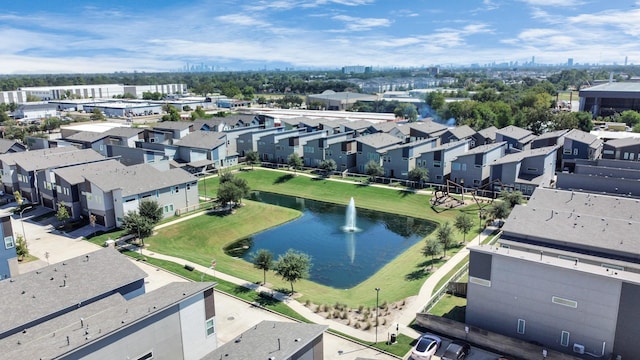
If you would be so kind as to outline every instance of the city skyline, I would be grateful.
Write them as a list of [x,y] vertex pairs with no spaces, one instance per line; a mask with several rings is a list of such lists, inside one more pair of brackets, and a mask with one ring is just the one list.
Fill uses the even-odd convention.
[[436,66],[465,66],[498,63],[516,63],[521,65],[533,62],[540,64],[567,64],[570,58],[574,64],[632,64],[640,62],[640,34],[635,25],[640,19],[640,1],[538,0],[456,0],[435,3],[425,0],[398,3],[385,0],[289,0],[255,1],[206,0],[194,1],[111,1],[107,4],[100,1],[69,1],[62,4],[42,0],[6,3],[1,15],[0,74],[74,73],[105,73],[121,71],[180,71],[187,64],[195,64],[223,70],[334,69],[352,65],[371,66],[375,68]]

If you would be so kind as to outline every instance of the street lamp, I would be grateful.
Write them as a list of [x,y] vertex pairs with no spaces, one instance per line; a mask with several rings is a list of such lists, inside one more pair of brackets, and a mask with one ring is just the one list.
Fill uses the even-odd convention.
[[375,343],[377,343],[378,337],[378,318],[379,304],[378,306],[379,300],[379,294],[380,288],[376,287],[375,289],[376,293],[376,310],[375,329]]
[[24,228],[23,213],[25,211],[32,208],[32,206],[29,206],[22,209],[19,214],[20,216],[22,230],[24,241],[25,239],[25,243],[27,242],[25,230]]

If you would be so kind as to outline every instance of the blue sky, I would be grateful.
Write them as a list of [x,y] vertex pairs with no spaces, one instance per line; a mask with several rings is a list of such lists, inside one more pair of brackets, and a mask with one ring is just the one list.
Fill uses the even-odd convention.
[[158,0],[62,1],[41,0],[25,1],[4,1],[0,20],[0,74],[32,73],[87,73],[125,71],[169,71],[181,69],[187,64],[204,64],[226,70],[293,68],[338,68],[348,65],[363,65],[377,67],[407,67],[441,65],[462,65],[517,61],[521,64],[535,56],[535,62],[561,64],[573,57],[575,63],[623,64],[627,55],[629,63],[640,64],[640,1],[632,0],[394,0],[205,0],[175,1]]

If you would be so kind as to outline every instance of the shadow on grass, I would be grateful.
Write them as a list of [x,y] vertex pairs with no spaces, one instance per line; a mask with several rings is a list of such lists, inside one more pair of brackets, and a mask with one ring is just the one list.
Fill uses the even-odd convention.
[[254,290],[244,286],[240,285],[236,285],[233,290],[234,293],[240,294],[247,293],[255,291]]
[[410,281],[414,281],[422,279],[426,277],[429,273],[429,272],[424,269],[424,268],[420,268],[416,270],[405,275],[405,280]]
[[255,301],[259,303],[262,306],[273,306],[279,303],[280,303],[280,301],[274,298],[269,294],[264,292],[262,292],[256,297]]
[[466,312],[466,306],[455,306],[448,312],[442,315],[442,317],[463,323],[465,322]]
[[281,184],[286,182],[294,178],[294,175],[290,174],[286,174],[279,177],[274,181],[274,184]]
[[410,195],[415,195],[416,192],[415,189],[400,189],[396,191],[398,192],[398,194],[402,197],[406,197]]

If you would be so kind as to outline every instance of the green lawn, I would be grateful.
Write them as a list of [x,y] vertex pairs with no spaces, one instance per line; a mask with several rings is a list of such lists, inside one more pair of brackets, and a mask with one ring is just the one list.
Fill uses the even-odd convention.
[[445,294],[442,298],[428,313],[430,314],[447,318],[461,322],[465,322],[465,311],[467,302],[466,298],[454,296],[450,294]]
[[[254,268],[251,263],[227,256],[223,251],[224,247],[237,240],[295,218],[299,214],[292,210],[244,200],[245,205],[234,214],[225,216],[205,215],[159,230],[158,234],[146,240],[149,250],[180,257],[206,266],[215,257],[218,270],[254,282],[262,281],[262,272]],[[368,186],[349,184],[270,171],[257,169],[239,172],[238,176],[245,178],[252,189],[279,193],[344,204],[353,196],[360,207],[429,219],[436,221],[453,220],[458,210],[431,209],[428,196]],[[369,279],[351,289],[335,289],[304,280],[294,284],[294,289],[303,294],[301,301],[310,300],[316,303],[333,303],[340,302],[354,307],[359,305],[372,306],[376,300],[372,289],[381,286],[380,301],[394,302],[416,294],[429,273],[428,266],[431,258],[425,258],[420,252],[425,243],[419,242],[384,267]],[[289,284],[284,282],[270,271],[266,279],[276,289],[289,289]],[[207,194],[215,192],[218,185],[217,178],[208,178],[207,183]],[[447,250],[449,257],[458,252],[456,248]],[[471,205],[463,211],[473,212],[476,207]],[[462,239],[462,235],[456,233],[456,242]],[[441,265],[441,260],[436,260],[435,267]],[[203,190],[202,180],[199,189]]]

